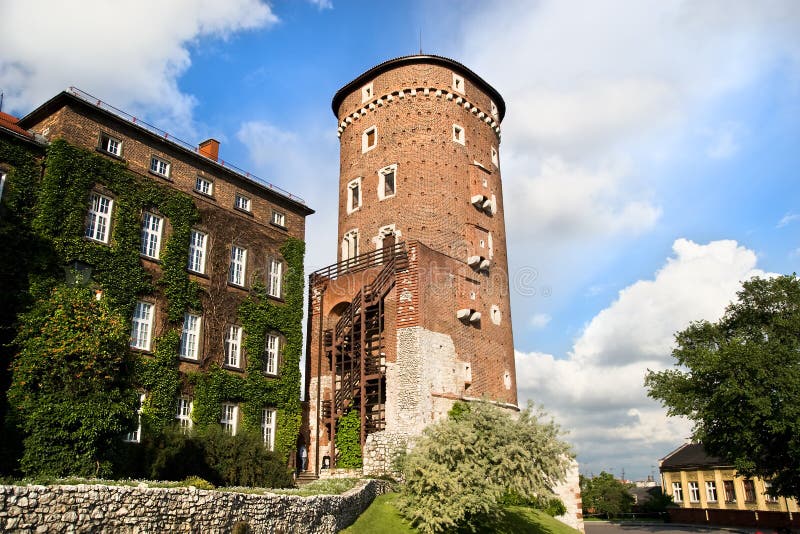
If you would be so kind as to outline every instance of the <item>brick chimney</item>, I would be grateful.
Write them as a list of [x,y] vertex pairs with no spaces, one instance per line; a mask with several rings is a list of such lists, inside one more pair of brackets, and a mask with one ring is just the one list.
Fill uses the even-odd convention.
[[207,140],[200,143],[198,149],[199,153],[212,160],[217,161],[218,157],[220,142],[212,138]]

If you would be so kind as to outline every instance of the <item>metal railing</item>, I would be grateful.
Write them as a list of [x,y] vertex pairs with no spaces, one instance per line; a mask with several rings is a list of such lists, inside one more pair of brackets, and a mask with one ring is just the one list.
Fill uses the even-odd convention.
[[[198,147],[172,135],[140,119],[93,96],[71,85],[67,92],[94,106],[109,112],[122,119],[148,131],[186,150],[202,155]],[[247,179],[287,197],[292,200],[301,204],[306,204],[302,198],[287,191],[249,172],[221,159],[213,159],[203,156],[209,161],[233,172]]]
[[312,283],[318,278],[332,280],[342,275],[361,271],[376,266],[381,265],[401,253],[405,252],[405,242],[400,242],[389,248],[383,249],[378,249],[371,252],[362,254],[346,260],[341,261],[323,268],[311,273],[310,277]]

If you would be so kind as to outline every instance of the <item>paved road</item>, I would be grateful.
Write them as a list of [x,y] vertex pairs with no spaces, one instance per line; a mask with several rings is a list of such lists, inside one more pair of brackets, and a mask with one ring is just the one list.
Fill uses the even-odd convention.
[[652,525],[644,524],[619,524],[599,522],[588,522],[584,522],[586,534],[680,534],[688,532],[723,533],[731,534],[733,532],[755,532],[755,530],[745,529],[718,529],[707,527],[700,527],[663,524]]

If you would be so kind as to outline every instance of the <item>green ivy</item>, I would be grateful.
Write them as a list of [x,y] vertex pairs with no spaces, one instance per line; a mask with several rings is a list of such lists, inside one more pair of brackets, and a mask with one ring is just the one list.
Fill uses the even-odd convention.
[[339,420],[337,426],[337,430],[335,439],[338,456],[336,460],[336,467],[343,468],[358,468],[362,467],[362,453],[360,445],[360,411],[355,409],[351,409],[344,414]]
[[[275,407],[277,411],[275,451],[287,458],[295,448],[301,422],[300,387],[300,358],[302,350],[302,326],[304,277],[303,270],[304,242],[290,237],[280,249],[287,266],[284,281],[285,304],[275,304],[267,295],[264,285],[256,285],[239,307],[238,316],[246,334],[243,344],[247,357],[246,376],[235,375],[215,366],[207,372],[194,373],[189,377],[194,386],[193,421],[201,427],[219,423],[221,416],[221,402],[228,401],[241,403],[243,428],[256,432],[260,431],[262,411],[265,407]],[[264,345],[267,333],[280,333],[284,338],[278,377],[268,377],[263,374]]]

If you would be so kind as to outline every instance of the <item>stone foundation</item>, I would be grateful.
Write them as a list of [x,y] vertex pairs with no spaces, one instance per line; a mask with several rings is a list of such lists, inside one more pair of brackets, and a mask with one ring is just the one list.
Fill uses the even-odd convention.
[[200,490],[193,488],[157,488],[93,485],[31,486],[0,486],[0,532],[39,533],[54,532],[67,533],[110,532],[129,534],[173,532],[188,533],[228,533],[236,531],[254,533],[309,533],[332,534],[352,524],[377,496],[388,491],[389,483],[379,480],[369,480],[342,495],[323,495],[307,497],[272,494],[262,495]]
[[408,450],[409,438],[406,434],[391,433],[384,431],[370,434],[367,437],[365,446],[363,452],[363,470],[364,476],[378,476],[388,474],[398,479],[402,476],[394,470],[393,465],[396,455],[403,451]]

